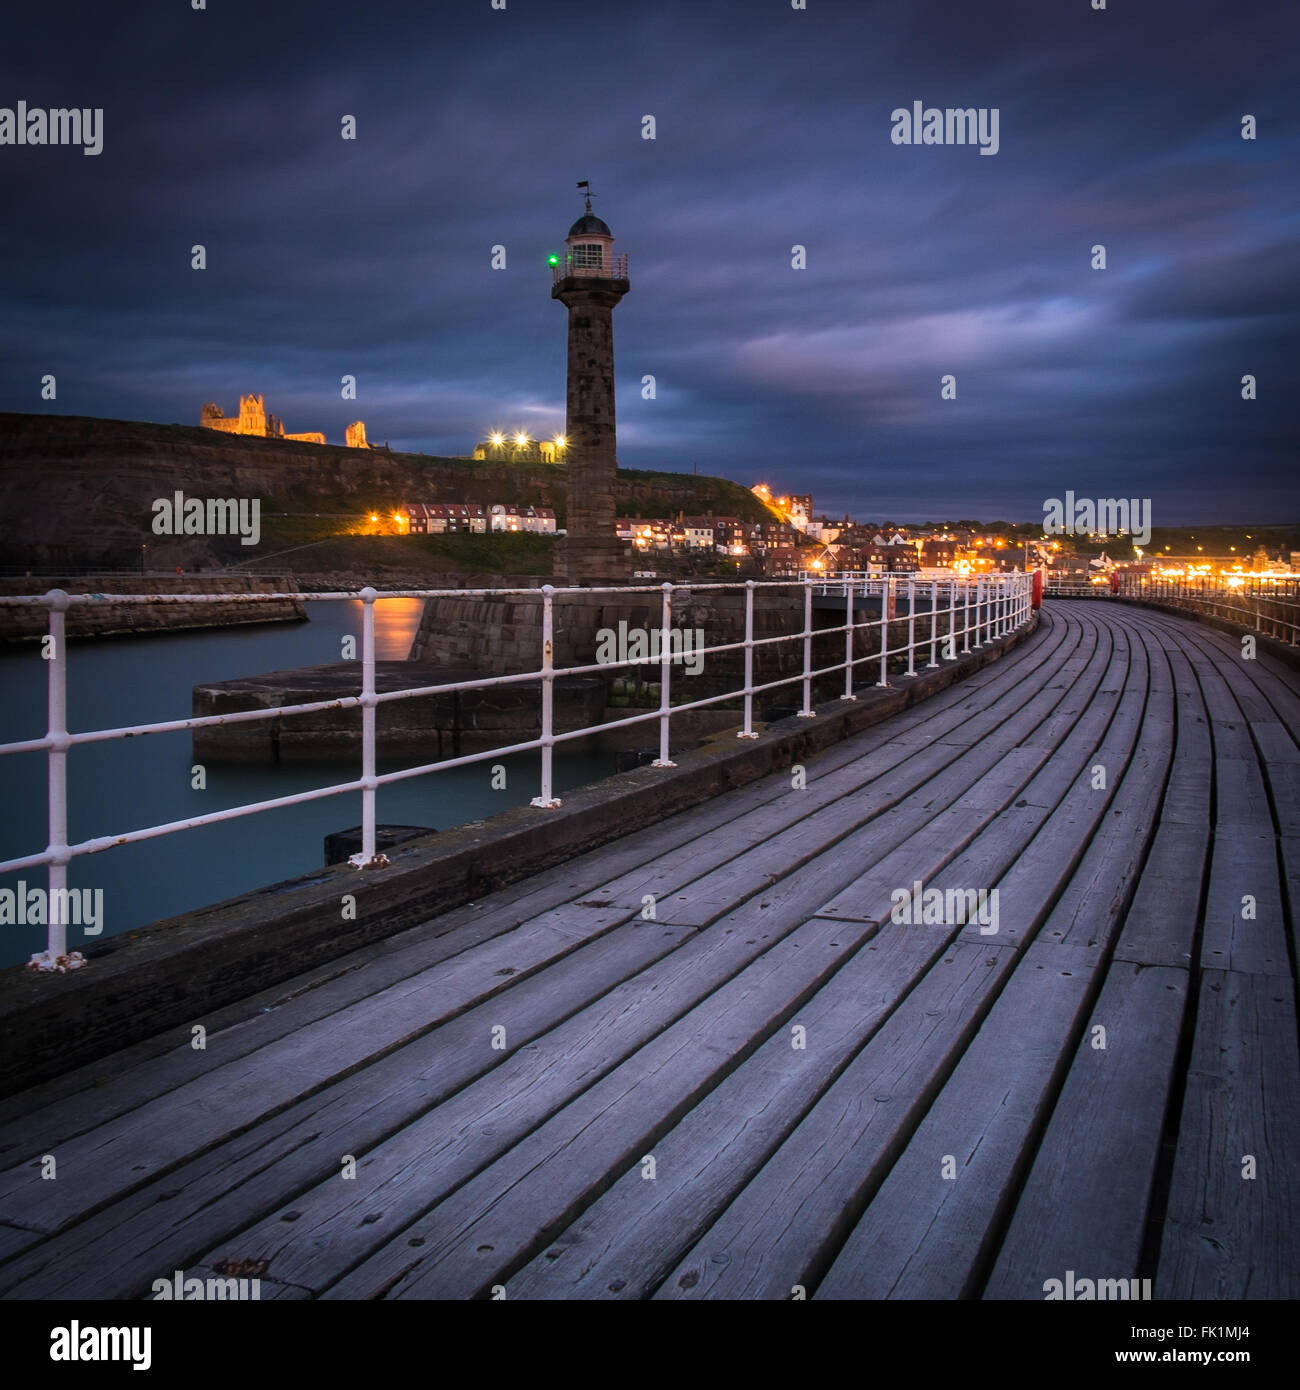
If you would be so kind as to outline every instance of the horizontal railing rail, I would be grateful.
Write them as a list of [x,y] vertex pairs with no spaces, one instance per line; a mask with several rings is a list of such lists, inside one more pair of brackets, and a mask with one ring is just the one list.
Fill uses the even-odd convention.
[[[863,577],[855,573],[794,581],[755,581],[579,588],[447,589],[274,594],[306,604],[360,600],[363,606],[359,692],[333,699],[77,732],[67,729],[66,615],[70,608],[109,600],[116,604],[259,603],[267,594],[70,594],[56,589],[42,595],[0,597],[0,606],[46,608],[49,628],[41,649],[47,664],[47,734],[0,745],[0,755],[45,751],[48,767],[48,838],[45,850],[0,862],[0,873],[47,867],[50,902],[66,901],[68,864],[76,857],[267,811],[359,791],[362,797],[362,849],[349,860],[358,869],[379,869],[389,862],[376,849],[376,792],[380,786],[511,754],[540,752],[540,789],[530,805],[546,809],[561,805],[554,793],[554,747],[576,739],[654,721],[658,723],[658,754],[653,767],[670,768],[671,718],[729,701],[744,700],[739,739],[753,739],[754,697],[790,685],[801,684],[800,718],[814,718],[813,682],[844,672],[843,701],[855,701],[855,673],[866,663],[878,663],[877,687],[889,687],[889,658],[907,657],[907,676],[915,675],[918,650],[932,667],[958,657],[957,642],[963,655],[1023,626],[1032,616],[1032,575],[1018,574],[924,582],[905,576]],[[73,748],[114,740],[357,708],[362,714],[361,776],[350,780],[183,819],[68,843],[67,758]],[[535,670],[379,692],[375,686],[375,605],[390,599],[474,598],[533,598],[542,604],[539,663]],[[381,773],[376,768],[376,709],[383,704],[425,696],[501,687],[540,681],[539,737]],[[568,597],[658,595],[660,655],[561,667],[554,663],[555,605]],[[713,695],[673,705],[672,665],[683,658],[672,642],[674,596],[707,592],[744,592],[744,638],[693,649],[692,657],[743,651],[743,683]],[[644,666],[659,667],[659,709],[557,733],[554,718],[555,680]],[[803,596],[803,624],[776,636],[754,637],[755,594],[772,589]],[[784,643],[802,643],[801,671],[756,685],[754,652]],[[85,963],[78,952],[67,950],[66,925],[49,916],[47,950],[32,957],[31,968],[64,971]],[[830,592],[845,597],[844,622],[836,626],[813,627],[813,596]],[[844,634],[844,660],[813,667],[813,642]],[[877,633],[880,651],[856,654],[855,637],[860,633]],[[880,615],[863,616],[857,600],[869,593],[882,598]],[[906,640],[890,646],[890,622],[906,623]],[[917,637],[918,602],[926,607],[927,632]],[[906,613],[894,615],[905,597]]]

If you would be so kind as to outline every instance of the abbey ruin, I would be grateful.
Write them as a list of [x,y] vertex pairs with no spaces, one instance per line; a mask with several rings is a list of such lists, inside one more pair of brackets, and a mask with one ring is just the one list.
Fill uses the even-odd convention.
[[[326,444],[325,434],[318,432],[286,433],[279,417],[266,412],[263,394],[240,396],[238,417],[227,417],[216,403],[205,404],[201,409],[199,425],[224,432],[320,444]],[[351,448],[368,448],[364,423],[357,420],[347,426],[345,432],[345,446]]]

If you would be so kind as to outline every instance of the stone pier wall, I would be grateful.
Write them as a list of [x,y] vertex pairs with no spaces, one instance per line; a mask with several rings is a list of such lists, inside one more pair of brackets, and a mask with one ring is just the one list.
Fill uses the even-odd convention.
[[[169,603],[169,596],[196,592],[236,595],[276,593],[282,582],[246,576],[210,576],[197,574],[166,577],[121,575],[83,578],[51,577],[0,579],[0,594],[8,596],[42,594],[57,587],[71,594],[94,594],[93,603],[70,605],[66,621],[68,635],[73,638],[129,636],[272,622],[305,621],[306,615],[302,601],[266,598],[256,602]],[[47,608],[34,606],[19,608],[0,607],[0,641],[39,640],[48,630]],[[155,604],[113,603],[113,594],[142,594],[157,596]]]
[[[376,708],[376,751],[381,758],[409,758],[433,761],[525,741],[539,736],[541,681],[420,696],[380,703]],[[361,755],[362,709],[356,706],[195,729],[191,745],[197,761],[228,762],[283,762],[355,759]],[[360,692],[361,666],[356,660],[199,685],[193,689],[192,714],[201,717],[354,697]],[[604,714],[604,683],[596,679],[562,678],[554,683],[554,717],[557,733],[599,724]],[[479,678],[481,671],[407,661],[376,662],[376,690],[380,693]]]

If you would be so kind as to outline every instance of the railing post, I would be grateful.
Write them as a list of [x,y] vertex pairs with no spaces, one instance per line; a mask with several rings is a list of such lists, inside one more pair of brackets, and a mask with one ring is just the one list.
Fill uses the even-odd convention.
[[965,602],[963,619],[964,623],[964,630],[963,655],[971,652],[971,597],[969,580],[963,585]]
[[804,588],[803,671],[803,707],[798,714],[799,718],[815,718],[811,700],[812,614],[812,586],[810,577],[804,577]]
[[746,582],[745,604],[744,693],[744,727],[736,737],[744,739],[756,739],[759,735],[752,730],[753,710],[753,642],[755,581],[750,580]]
[[672,601],[673,584],[666,581],[662,586],[663,596],[661,627],[660,676],[661,684],[660,717],[660,744],[659,757],[651,766],[666,768],[675,766],[670,757],[670,677]]
[[546,809],[558,807],[562,804],[553,794],[553,736],[554,624],[553,605],[554,587],[549,584],[542,586],[543,610],[542,619],[541,712],[541,786],[539,796],[531,800],[531,806]]
[[368,586],[359,591],[363,603],[362,678],[361,706],[362,714],[362,847],[359,854],[350,856],[349,862],[355,867],[368,870],[384,867],[389,862],[386,856],[376,852],[376,758],[375,649],[374,606],[378,591]]
[[55,589],[47,592],[50,650],[48,661],[47,718],[48,834],[47,852],[52,856],[47,867],[47,949],[30,957],[29,967],[37,970],[66,972],[86,964],[79,950],[68,953],[66,931],[68,845],[67,838],[67,763],[68,733],[66,721],[66,613],[70,600],[64,590]]
[[882,576],[881,594],[880,665],[880,677],[876,685],[881,688],[888,688],[887,664],[890,601],[892,575],[886,574]]
[[908,623],[908,665],[907,674],[910,678],[915,675],[915,580],[913,576],[909,576],[908,583],[908,604],[909,608]]
[[854,579],[846,574],[845,578],[846,596],[846,607],[845,680],[843,701],[856,701],[857,697],[853,694],[854,630],[855,623],[854,596]]
[[931,582],[930,604],[930,658],[927,664],[930,669],[938,666],[937,653],[937,645],[938,641],[937,630],[938,606],[937,602],[938,592],[938,580],[934,578]]
[[978,576],[974,581],[975,587],[975,600],[974,647],[978,649],[984,645],[985,637],[985,630],[984,625],[986,620],[984,579]]

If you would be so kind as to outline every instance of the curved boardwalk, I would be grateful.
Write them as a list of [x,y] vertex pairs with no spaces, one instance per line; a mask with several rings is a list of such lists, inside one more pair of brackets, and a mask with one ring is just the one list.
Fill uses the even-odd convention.
[[[207,1049],[195,1052],[185,1028],[0,1106],[0,1293],[8,1297],[137,1297],[177,1269],[262,1275],[264,1296],[464,1298],[505,1286],[507,1298],[822,1298],[1043,1298],[1047,1280],[1152,1278],[1155,1298],[1294,1298],[1300,1291],[1300,1076],[1294,986],[1300,863],[1300,675],[1266,658],[1246,662],[1235,640],[1173,616],[1100,602],[1052,603],[1030,641],[966,681],[810,762],[805,775],[767,778],[206,1019]],[[891,906],[918,881],[927,889],[998,890],[979,922],[891,921]],[[57,1157],[57,1181],[41,1180],[40,1155]]]

